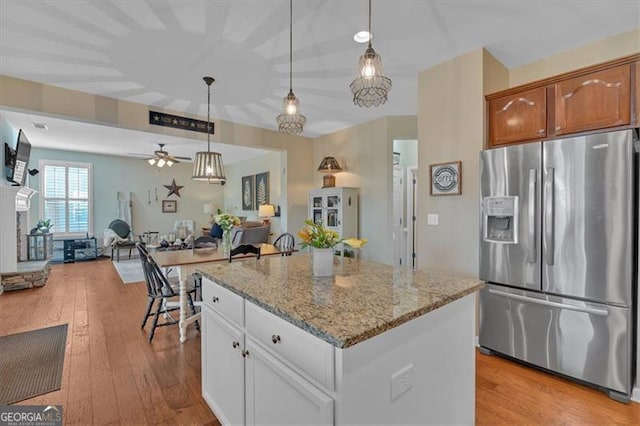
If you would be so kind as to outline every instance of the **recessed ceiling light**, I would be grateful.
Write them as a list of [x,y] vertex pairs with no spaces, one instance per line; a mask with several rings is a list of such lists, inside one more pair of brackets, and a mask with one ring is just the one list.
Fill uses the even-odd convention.
[[37,129],[43,130],[47,130],[48,128],[48,126],[44,123],[42,123],[32,122],[32,125]]
[[[370,33],[367,31],[360,31],[355,34],[353,38],[355,42],[362,43],[366,43],[368,42],[370,37]],[[372,39],[372,34],[371,37]]]

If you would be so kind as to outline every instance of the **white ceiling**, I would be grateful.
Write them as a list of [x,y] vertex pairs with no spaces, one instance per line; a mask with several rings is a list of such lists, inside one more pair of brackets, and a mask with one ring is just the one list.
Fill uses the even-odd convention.
[[[289,45],[288,0],[189,1],[28,1],[0,0],[0,70],[2,74],[207,117],[206,86],[201,77],[209,75],[217,79],[212,88],[212,117],[276,130],[275,118],[280,112],[281,99],[288,93]],[[394,81],[387,105],[371,109],[354,107],[348,86],[355,74],[357,60],[366,47],[353,41],[354,33],[367,27],[367,0],[295,0],[293,6],[293,90],[300,99],[302,112],[307,118],[304,135],[316,136],[387,115],[417,114],[417,72],[483,46],[510,69],[550,55],[640,27],[640,1],[457,1],[373,0],[373,46],[382,57],[386,75]],[[184,151],[171,144],[185,144],[185,140],[140,134],[149,141],[135,152],[151,152],[157,142],[166,143],[171,154],[192,156],[196,149]],[[69,149],[79,150],[86,146],[86,142]],[[55,143],[65,146],[62,138]]]

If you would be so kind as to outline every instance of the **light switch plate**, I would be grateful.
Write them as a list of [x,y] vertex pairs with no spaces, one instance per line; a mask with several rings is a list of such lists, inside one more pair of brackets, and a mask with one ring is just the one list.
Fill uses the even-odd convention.
[[437,214],[428,214],[427,217],[427,225],[436,226],[440,225],[439,224],[439,215]]

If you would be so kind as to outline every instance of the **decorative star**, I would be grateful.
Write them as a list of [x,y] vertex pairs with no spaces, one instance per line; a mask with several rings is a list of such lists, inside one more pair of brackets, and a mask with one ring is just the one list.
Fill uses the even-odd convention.
[[180,197],[180,193],[178,192],[185,186],[182,186],[176,185],[175,179],[173,179],[171,184],[169,185],[162,185],[169,190],[167,197],[169,197],[173,194],[175,194],[179,197]]

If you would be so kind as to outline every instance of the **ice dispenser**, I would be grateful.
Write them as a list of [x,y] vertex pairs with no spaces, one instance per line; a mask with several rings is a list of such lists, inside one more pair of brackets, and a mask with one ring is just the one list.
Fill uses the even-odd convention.
[[518,196],[491,196],[483,198],[483,216],[484,240],[490,242],[509,244],[516,244],[518,232]]

